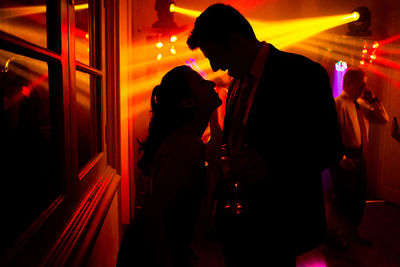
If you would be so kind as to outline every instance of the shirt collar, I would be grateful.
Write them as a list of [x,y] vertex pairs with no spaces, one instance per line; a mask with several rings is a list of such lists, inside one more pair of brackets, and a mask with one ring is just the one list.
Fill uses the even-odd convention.
[[266,61],[267,61],[270,49],[269,45],[264,41],[263,41],[260,49],[251,66],[249,74],[257,79],[260,79],[263,73],[263,71]]
[[352,97],[345,91],[343,90],[341,95],[343,99],[348,99],[346,100],[354,101]]
[[354,98],[348,93],[344,90],[342,92],[342,98],[348,100],[352,102],[359,102],[359,101],[358,99],[354,100]]

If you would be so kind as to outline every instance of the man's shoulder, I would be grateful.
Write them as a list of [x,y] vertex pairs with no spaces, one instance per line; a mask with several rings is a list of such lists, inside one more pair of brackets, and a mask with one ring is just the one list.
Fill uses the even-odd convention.
[[303,55],[298,54],[291,52],[281,50],[275,47],[271,44],[270,43],[271,53],[271,54],[275,54],[278,57],[288,58],[289,59],[303,61],[311,63],[317,63],[315,62],[309,58]]
[[342,93],[341,95],[340,95],[335,98],[336,108],[339,110],[346,109],[348,105],[351,101]]
[[280,50],[276,48],[272,45],[271,46],[269,58],[267,60],[267,68],[265,68],[264,73],[265,76],[271,76],[271,73],[275,73],[272,76],[278,79],[283,76],[286,77],[289,75],[294,78],[286,81],[301,79],[307,79],[307,77],[329,77],[324,67],[318,63],[307,57],[302,55],[290,52]]
[[276,66],[281,66],[287,69],[296,69],[299,73],[307,71],[326,72],[324,68],[320,64],[305,56],[291,52],[283,51],[276,48],[272,45],[270,45],[271,49],[270,56],[270,63]]

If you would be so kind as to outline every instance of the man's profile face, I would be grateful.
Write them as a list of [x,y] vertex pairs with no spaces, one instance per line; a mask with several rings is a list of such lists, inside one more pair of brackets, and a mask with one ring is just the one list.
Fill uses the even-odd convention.
[[215,72],[219,70],[225,71],[228,70],[228,74],[232,77],[235,77],[235,71],[234,64],[232,64],[232,59],[233,57],[230,52],[230,49],[220,44],[218,44],[207,42],[200,47],[200,49],[204,55],[209,61],[212,69]]

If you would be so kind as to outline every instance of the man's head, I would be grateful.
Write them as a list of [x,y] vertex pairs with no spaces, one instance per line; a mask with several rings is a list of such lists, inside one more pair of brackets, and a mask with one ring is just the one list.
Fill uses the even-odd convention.
[[251,26],[244,16],[231,6],[223,4],[214,4],[209,7],[196,19],[193,31],[189,37],[187,43],[190,49],[200,48],[203,53],[209,60],[213,71],[228,69],[231,76],[235,76],[240,70],[240,56],[245,50],[240,48],[241,44],[248,41],[252,42],[257,40],[253,30]]
[[343,81],[343,88],[352,98],[357,99],[362,95],[366,87],[367,76],[366,75],[364,71],[360,68],[356,67],[353,67],[348,69],[344,76]]

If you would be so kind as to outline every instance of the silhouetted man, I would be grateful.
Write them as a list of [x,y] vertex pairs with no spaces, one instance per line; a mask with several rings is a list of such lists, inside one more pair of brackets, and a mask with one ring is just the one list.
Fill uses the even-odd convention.
[[325,240],[326,230],[320,171],[339,160],[341,156],[341,141],[334,101],[326,71],[318,64],[302,56],[280,51],[270,44],[258,41],[248,21],[236,10],[230,6],[222,4],[215,4],[206,9],[196,20],[194,28],[187,42],[191,49],[199,48],[208,59],[213,70],[226,70],[233,79],[229,88],[223,134],[223,143],[231,152],[231,161],[230,172],[239,182],[247,206],[236,216],[226,211],[226,201],[229,181],[222,179],[216,194],[218,203],[216,215],[217,231],[222,241],[227,266],[295,266],[295,256],[320,245]]

